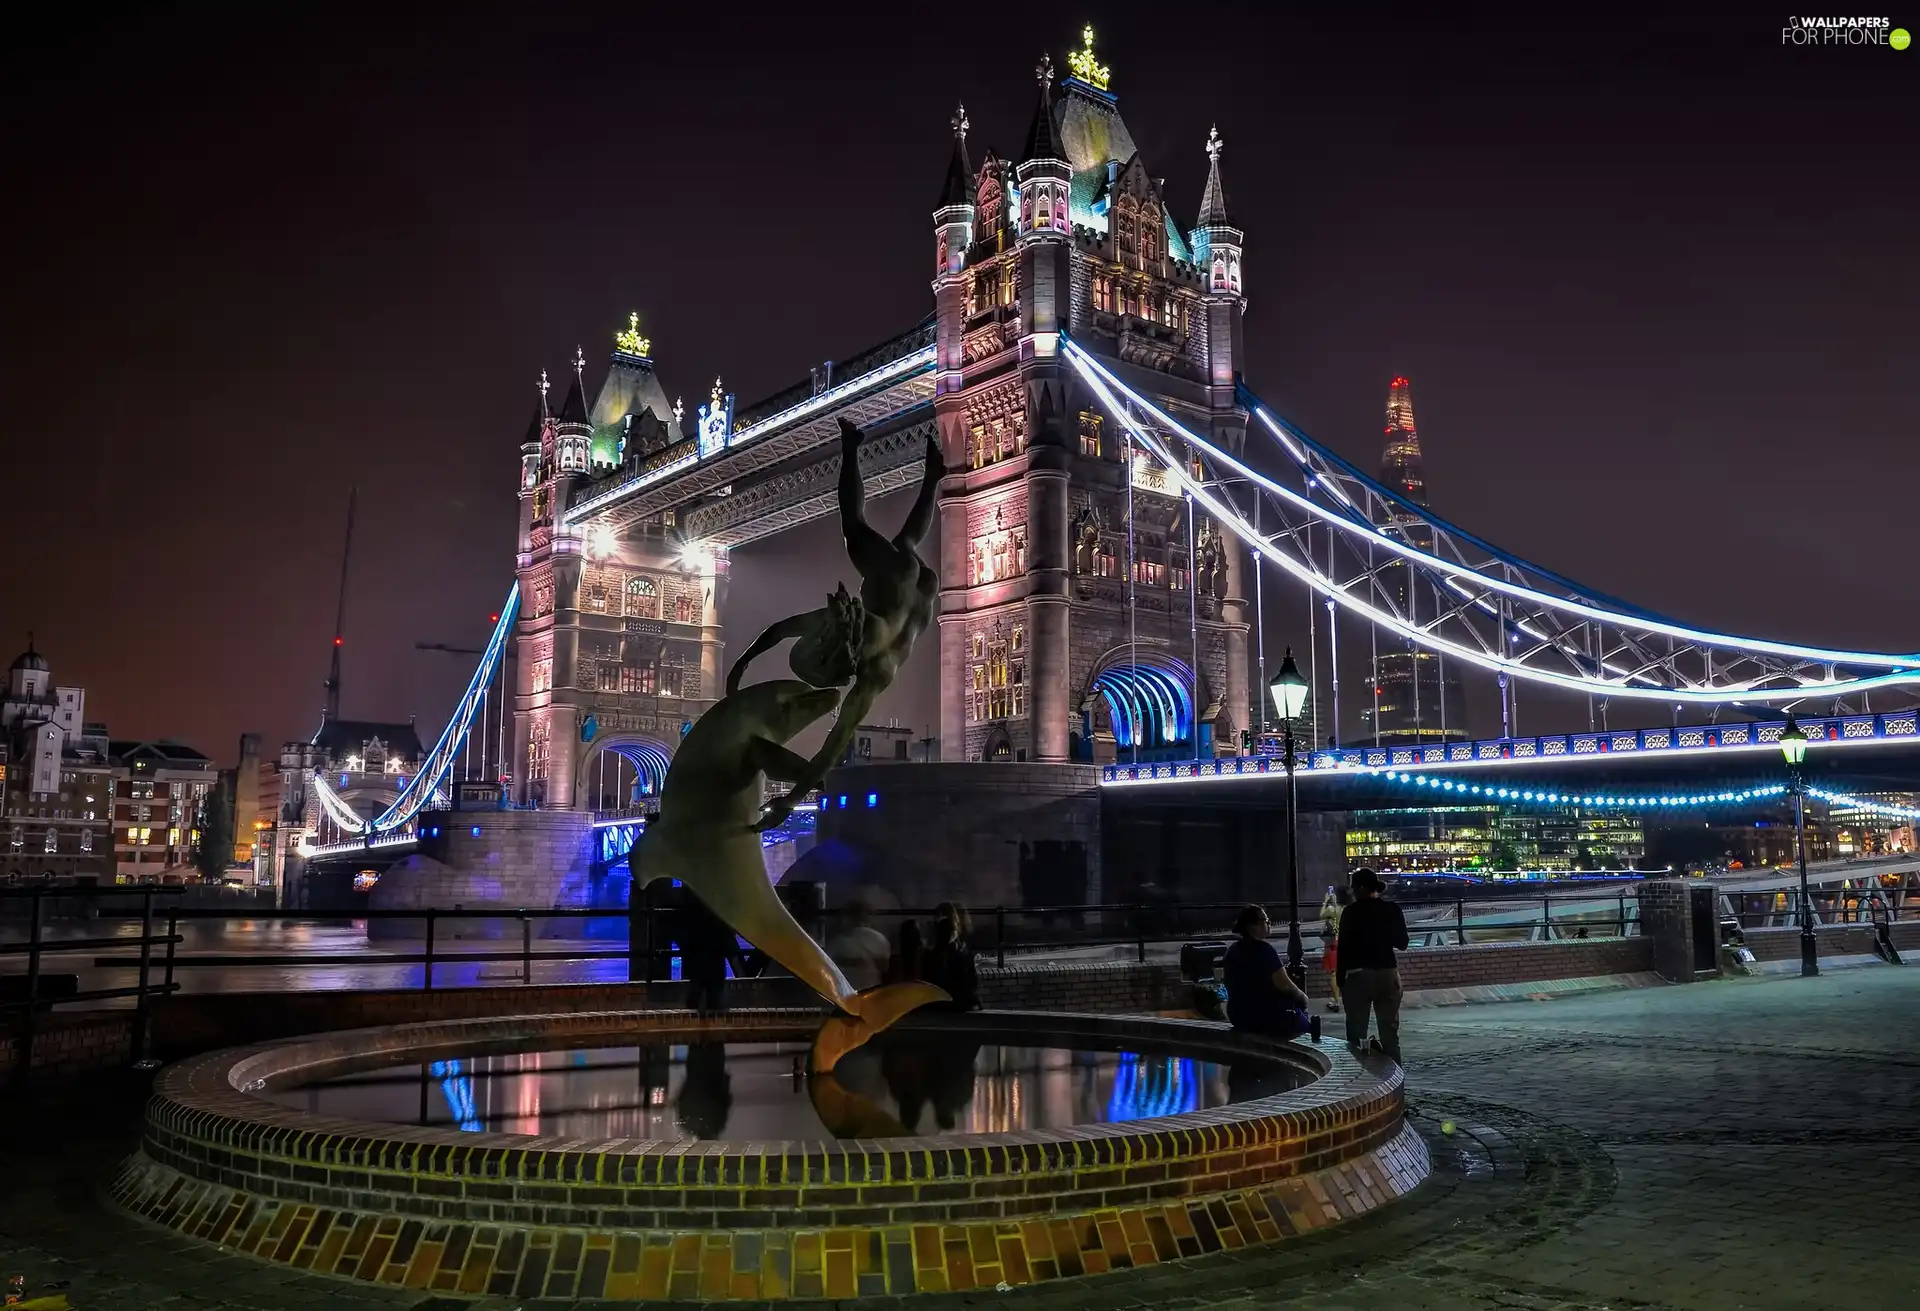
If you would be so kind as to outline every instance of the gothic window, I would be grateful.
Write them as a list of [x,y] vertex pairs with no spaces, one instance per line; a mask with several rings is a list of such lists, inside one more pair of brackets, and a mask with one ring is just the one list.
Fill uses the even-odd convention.
[[684,594],[677,597],[675,601],[675,621],[682,623],[692,623],[692,605],[690,597]]
[[969,463],[971,468],[976,469],[982,468],[989,460],[986,448],[986,430],[984,424],[976,424],[971,426],[969,433]]
[[658,615],[658,599],[656,586],[652,580],[643,576],[633,576],[626,583],[626,615],[634,617],[652,618]]
[[1042,229],[1052,228],[1053,224],[1052,195],[1050,189],[1041,188],[1037,200],[1036,227]]
[[534,660],[531,665],[530,678],[530,692],[537,693],[548,691],[552,685],[552,661],[550,657]]
[[677,698],[683,695],[682,682],[682,669],[677,666],[669,665],[661,668],[658,675],[659,691],[660,695]]
[[617,665],[604,664],[599,667],[597,682],[598,691],[607,692],[619,691],[620,669]]
[[605,584],[597,579],[588,586],[588,608],[597,612],[604,613],[607,608],[607,597]]
[[971,655],[974,660],[980,660],[984,658],[984,636],[977,633],[971,638]]
[[1021,193],[1021,225],[1023,231],[1031,228],[1033,209],[1033,189],[1029,189]]
[[1240,261],[1237,256],[1231,256],[1227,263],[1228,272],[1227,276],[1228,288],[1233,291],[1238,292],[1241,288],[1241,270]]
[[1079,413],[1079,438],[1081,455],[1098,458],[1102,455],[1102,436],[1103,417],[1096,412],[1084,410]]
[[1023,625],[1014,625],[1011,630],[1010,645],[1011,652],[1018,653],[1023,650]]
[[620,691],[627,694],[644,695],[655,695],[657,687],[657,667],[650,663],[637,666],[623,666],[620,671]]
[[983,313],[993,308],[1000,300],[999,286],[1001,278],[999,269],[990,267],[980,270],[975,277],[973,291],[972,313],[976,314]]
[[1212,262],[1211,290],[1222,291],[1227,289],[1227,262],[1224,255],[1216,255]]
[[534,781],[543,780],[547,777],[549,749],[548,726],[543,722],[532,726],[528,743],[528,779]]
[[1093,276],[1092,285],[1093,307],[1099,312],[1112,313],[1114,309],[1113,281],[1109,276],[1101,274]]
[[999,186],[991,181],[989,176],[983,177],[978,196],[979,232],[984,235],[994,233],[1001,225],[1001,213],[1002,195]]
[[938,237],[936,270],[940,273],[946,272],[948,268],[949,246],[947,233],[943,228]]
[[1001,306],[1008,306],[1014,304],[1016,288],[1016,278],[1013,269],[1009,268],[1005,276],[999,279],[1000,299]]

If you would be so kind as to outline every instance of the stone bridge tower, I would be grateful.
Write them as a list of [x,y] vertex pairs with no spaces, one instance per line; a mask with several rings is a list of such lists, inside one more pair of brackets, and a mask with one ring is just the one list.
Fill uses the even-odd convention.
[[1237,544],[1189,504],[1163,470],[1130,449],[1125,429],[1079,384],[1061,349],[1063,331],[1189,426],[1236,452],[1244,444],[1246,416],[1235,400],[1241,357],[1243,233],[1231,224],[1220,176],[1218,134],[1208,139],[1209,175],[1196,224],[1183,233],[1131,139],[1088,32],[1056,94],[1049,58],[1036,69],[1040,99],[1020,154],[1005,159],[988,150],[976,169],[967,151],[965,109],[954,117],[954,149],[934,218],[938,377],[935,408],[950,474],[941,492],[941,738],[947,760],[1105,761],[1137,750],[1187,754],[1231,747],[1249,722],[1247,564]]
[[[629,802],[658,789],[682,729],[717,698],[724,675],[720,608],[724,603],[728,564],[725,551],[697,549],[683,538],[671,512],[632,519],[609,515],[570,524],[565,510],[608,486],[684,456],[699,443],[725,442],[734,406],[717,379],[696,432],[687,432],[681,405],[668,404],[635,314],[617,338],[606,377],[590,410],[586,402],[585,355],[576,352],[572,382],[557,413],[549,410],[545,375],[538,407],[520,448],[519,613],[512,764],[514,800],[559,809]],[[592,741],[582,741],[588,718],[593,721]]]

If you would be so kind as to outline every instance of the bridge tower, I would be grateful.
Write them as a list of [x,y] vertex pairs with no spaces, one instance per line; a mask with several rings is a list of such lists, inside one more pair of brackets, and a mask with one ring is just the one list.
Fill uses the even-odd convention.
[[[557,413],[549,411],[544,373],[540,404],[521,444],[519,568],[520,590],[512,766],[514,800],[563,810],[594,805],[604,779],[623,779],[623,802],[658,788],[683,728],[716,699],[724,676],[720,613],[728,571],[725,551],[694,549],[682,539],[671,511],[634,521],[567,522],[564,510],[601,482],[714,440],[724,445],[734,404],[716,380],[710,403],[700,408],[701,433],[684,432],[682,406],[668,403],[636,315],[617,336],[607,375],[589,409],[584,354],[576,351],[573,380]],[[616,773],[606,755],[620,756],[627,767]]]
[[1087,32],[1056,95],[1050,58],[1040,61],[1038,103],[1021,154],[1010,162],[987,150],[976,172],[966,151],[964,111],[954,117],[955,145],[935,214],[936,415],[950,475],[941,493],[941,731],[944,756],[964,760],[1103,761],[1139,748],[1196,751],[1208,738],[1225,748],[1249,722],[1245,562],[1239,549],[1142,457],[1133,461],[1124,428],[1077,383],[1061,352],[1064,332],[1169,410],[1231,449],[1243,447],[1246,416],[1236,403],[1244,297],[1241,279],[1242,233],[1228,221],[1216,133],[1199,225],[1183,236],[1133,143]]

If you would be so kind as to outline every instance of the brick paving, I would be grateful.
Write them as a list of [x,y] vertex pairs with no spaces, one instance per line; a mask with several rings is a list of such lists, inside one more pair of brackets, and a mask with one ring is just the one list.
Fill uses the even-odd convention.
[[[1160,1311],[1291,1306],[1326,1311],[1710,1311],[1920,1307],[1920,1263],[1912,1258],[1920,1161],[1920,970],[1879,967],[1834,972],[1817,980],[1760,979],[1411,1012],[1402,1031],[1417,1122],[1434,1145],[1436,1178],[1409,1201],[1361,1222],[1303,1240],[1024,1290],[842,1304],[939,1310],[990,1305],[1049,1311],[1150,1306]],[[0,1273],[25,1273],[34,1287],[65,1279],[76,1311],[398,1307],[554,1311],[569,1304],[496,1299],[467,1303],[344,1283],[213,1252],[111,1211],[98,1190],[130,1143],[142,1089],[127,1078],[0,1103]]]

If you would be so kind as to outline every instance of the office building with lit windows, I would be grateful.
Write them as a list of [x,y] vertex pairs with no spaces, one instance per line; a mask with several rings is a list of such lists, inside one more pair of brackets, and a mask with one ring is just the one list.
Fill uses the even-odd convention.
[[1561,872],[1639,868],[1646,854],[1646,836],[1640,817],[1563,807],[1512,813],[1494,805],[1363,810],[1352,813],[1346,838],[1349,865],[1367,864],[1387,872],[1488,872],[1510,870]]
[[104,727],[84,721],[85,689],[52,684],[50,663],[30,645],[10,666],[4,700],[0,700],[0,870],[9,882],[27,878],[111,877],[111,778]]
[[118,881],[134,882],[170,871],[183,871],[194,863],[200,813],[208,793],[220,777],[213,761],[187,745],[168,739],[153,741],[116,741],[111,745],[113,850]]

